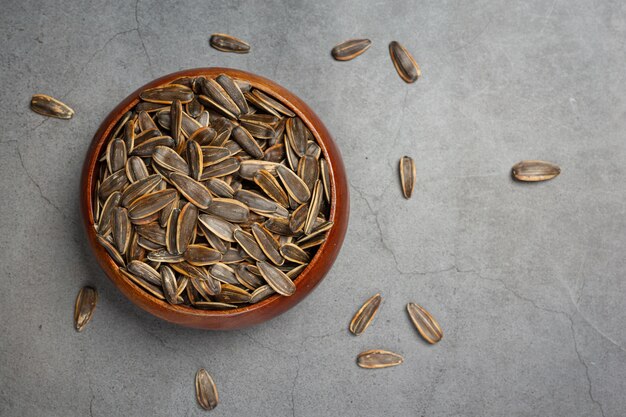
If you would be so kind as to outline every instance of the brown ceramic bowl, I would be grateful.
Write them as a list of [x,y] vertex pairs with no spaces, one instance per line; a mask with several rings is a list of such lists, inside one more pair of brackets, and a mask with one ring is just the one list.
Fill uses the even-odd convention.
[[[185,70],[159,78],[138,89],[121,102],[106,118],[97,131],[88,150],[83,169],[81,187],[81,212],[89,243],[100,265],[111,280],[130,301],[152,314],[167,321],[190,327],[209,329],[234,329],[255,325],[273,318],[293,307],[310,293],[321,281],[330,269],[339,253],[347,229],[349,213],[349,191],[341,155],[330,134],[316,114],[301,100],[293,94],[270,80],[257,75],[238,70],[214,67]],[[139,102],[139,93],[145,89],[166,84],[182,76],[216,76],[222,73],[249,81],[252,86],[280,100],[303,120],[316,138],[330,166],[332,201],[330,209],[330,218],[334,223],[325,243],[321,246],[308,266],[295,280],[297,289],[294,295],[290,297],[274,295],[254,305],[225,311],[208,311],[173,305],[150,296],[143,290],[122,276],[117,266],[102,246],[97,242],[92,213],[92,200],[99,164],[98,159],[112,130],[121,117]]]

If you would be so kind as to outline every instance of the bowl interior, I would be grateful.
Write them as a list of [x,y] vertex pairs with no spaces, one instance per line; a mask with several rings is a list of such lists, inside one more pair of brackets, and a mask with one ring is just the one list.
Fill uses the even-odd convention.
[[[338,254],[347,228],[349,207],[348,190],[343,164],[340,153],[326,128],[321,121],[305,103],[284,88],[260,76],[237,70],[225,68],[200,68],[170,74],[155,80],[137,90],[120,103],[109,115],[102,124],[95,135],[85,161],[81,187],[81,210],[89,241],[100,264],[114,284],[133,302],[149,312],[165,320],[192,327],[215,329],[238,328],[260,323],[278,315],[292,307],[309,294],[329,270]],[[108,141],[110,135],[123,115],[139,102],[139,93],[145,89],[167,84],[179,77],[188,76],[201,76],[214,77],[223,73],[235,78],[248,81],[252,87],[260,90],[270,95],[292,110],[308,127],[321,148],[330,168],[331,196],[329,220],[333,221],[334,225],[327,234],[327,239],[318,249],[310,263],[295,280],[296,292],[292,297],[286,297],[275,294],[255,304],[229,310],[201,310],[179,305],[173,305],[149,295],[142,289],[122,276],[117,265],[97,241],[93,223],[92,205],[96,182],[96,176],[99,170],[99,158]]]

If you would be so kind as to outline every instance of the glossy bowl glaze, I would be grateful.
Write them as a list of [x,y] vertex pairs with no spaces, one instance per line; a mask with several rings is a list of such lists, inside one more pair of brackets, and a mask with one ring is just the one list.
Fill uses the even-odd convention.
[[[133,303],[152,314],[167,321],[189,327],[220,330],[241,328],[258,324],[276,317],[289,309],[305,298],[321,281],[329,271],[339,253],[347,229],[349,214],[349,192],[345,170],[340,153],[329,132],[315,113],[299,98],[279,85],[263,77],[235,69],[214,67],[191,69],[173,73],[157,79],[143,86],[124,99],[106,118],[97,131],[88,150],[83,167],[80,194],[82,220],[85,227],[88,241],[98,262],[106,274],[122,293]],[[92,204],[97,172],[99,168],[99,158],[113,129],[122,116],[139,102],[139,93],[146,89],[162,85],[184,76],[201,76],[214,77],[223,73],[232,77],[248,81],[253,87],[269,94],[283,103],[301,118],[316,138],[330,167],[331,193],[330,219],[335,223],[329,232],[326,240],[320,247],[308,266],[295,280],[297,289],[294,295],[290,297],[274,295],[254,305],[223,311],[200,310],[182,306],[173,305],[149,295],[143,290],[122,276],[117,266],[105,250],[97,241],[93,225]]]

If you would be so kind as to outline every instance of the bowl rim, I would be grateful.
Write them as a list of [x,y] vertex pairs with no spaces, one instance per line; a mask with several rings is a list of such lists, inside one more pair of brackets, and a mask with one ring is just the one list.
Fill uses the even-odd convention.
[[[349,191],[341,155],[332,137],[317,115],[298,97],[273,81],[249,72],[225,67],[204,67],[184,70],[165,75],[143,85],[120,102],[106,117],[93,137],[84,162],[81,180],[81,214],[90,246],[105,273],[130,301],[154,315],[171,322],[188,326],[210,329],[225,329],[245,327],[263,322],[277,316],[290,309],[307,296],[323,279],[337,257],[345,236],[349,214]],[[205,310],[170,304],[148,294],[136,284],[124,278],[117,265],[106,251],[97,241],[92,212],[93,195],[96,181],[96,170],[107,139],[123,116],[139,102],[139,93],[146,89],[168,84],[180,77],[216,76],[222,73],[249,82],[252,87],[270,95],[292,110],[310,129],[328,163],[331,183],[331,199],[329,220],[335,223],[328,233],[326,241],[319,247],[311,261],[295,280],[296,292],[290,298],[275,294],[255,304],[228,310]],[[255,314],[262,311],[267,314]]]

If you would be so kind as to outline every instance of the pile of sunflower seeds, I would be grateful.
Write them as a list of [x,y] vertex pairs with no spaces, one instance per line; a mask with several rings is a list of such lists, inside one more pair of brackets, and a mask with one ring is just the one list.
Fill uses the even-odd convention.
[[185,77],[166,85],[145,90],[140,95],[141,101],[118,122],[102,154],[92,202],[94,223],[99,241],[118,265],[124,276],[153,296],[171,303],[202,309],[229,309],[258,302],[275,293],[288,297],[296,291],[294,281],[310,261],[333,225],[329,218],[331,195],[329,166],[315,137],[300,118],[276,99],[244,82],[222,74],[213,79]]

